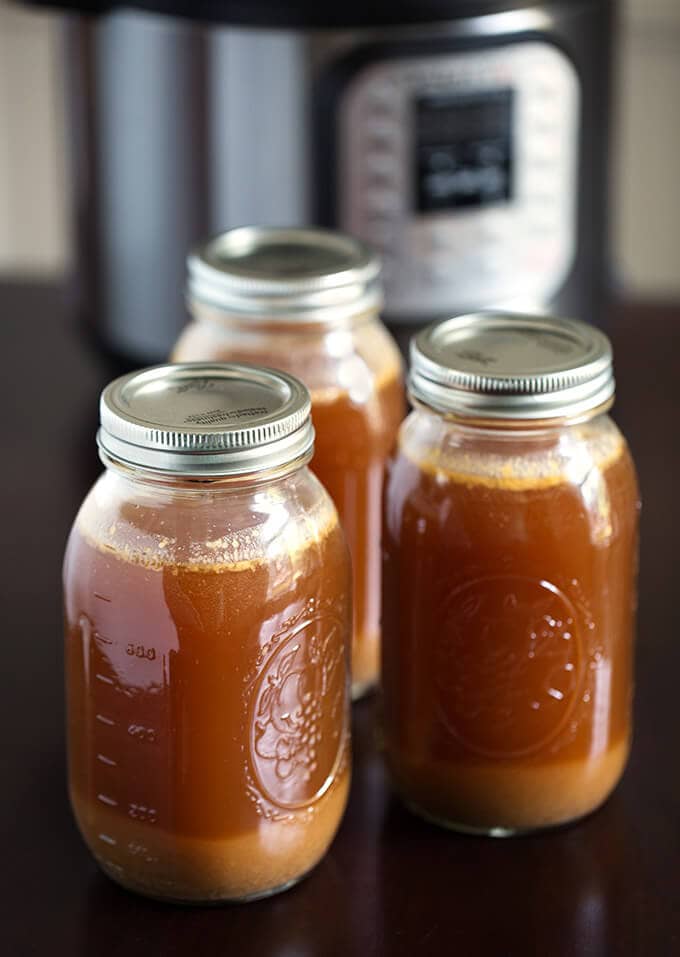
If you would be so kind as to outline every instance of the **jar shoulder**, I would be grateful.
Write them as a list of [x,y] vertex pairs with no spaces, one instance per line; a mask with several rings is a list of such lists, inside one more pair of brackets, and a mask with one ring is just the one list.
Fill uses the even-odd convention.
[[309,469],[304,468],[275,482],[232,488],[209,486],[200,490],[133,482],[122,478],[113,471],[107,471],[99,478],[85,499],[76,517],[67,548],[67,562],[75,541],[85,540],[101,553],[117,555],[135,563],[156,567],[174,564],[200,568],[213,568],[254,561],[274,560],[283,555],[293,556],[311,543],[342,538],[335,508],[328,494]]
[[375,392],[391,381],[401,382],[403,375],[403,362],[397,344],[382,322],[377,317],[346,327],[309,330],[266,327],[259,330],[254,325],[248,328],[195,319],[184,329],[172,353],[172,361],[246,361],[281,368],[302,379],[315,397],[321,398],[330,390],[345,392]]
[[555,428],[516,432],[510,430],[477,428],[460,424],[428,411],[417,409],[404,422],[400,431],[398,457],[418,467],[421,472],[456,479],[509,489],[538,488],[554,484],[581,484],[588,475],[606,473],[614,463],[635,483],[635,468],[623,435],[609,416],[602,415],[589,422]]

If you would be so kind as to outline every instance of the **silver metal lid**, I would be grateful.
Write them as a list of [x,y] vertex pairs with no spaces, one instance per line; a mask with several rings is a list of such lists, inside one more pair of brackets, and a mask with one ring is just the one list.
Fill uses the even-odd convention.
[[365,244],[344,234],[320,229],[304,228],[242,227],[222,234],[193,251],[187,260],[189,302],[207,305],[230,314],[245,315],[252,319],[285,319],[313,323],[343,320],[380,307],[383,298],[379,280],[380,262],[375,253]]
[[495,312],[484,312],[451,318],[430,325],[412,340],[409,390],[413,398],[439,411],[474,418],[534,420],[580,416],[611,401],[615,389],[610,341],[599,329],[578,320]]
[[311,405],[309,393],[299,380],[283,372],[262,367],[228,363],[183,363],[156,366],[118,378],[104,389],[100,403],[101,426],[97,440],[103,454],[130,466],[165,473],[196,476],[225,476],[259,471],[284,466],[312,453],[314,435],[310,415]]

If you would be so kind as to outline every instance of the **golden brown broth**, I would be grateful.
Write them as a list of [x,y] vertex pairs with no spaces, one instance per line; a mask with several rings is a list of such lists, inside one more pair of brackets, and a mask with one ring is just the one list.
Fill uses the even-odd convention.
[[348,590],[346,549],[337,523],[272,566],[264,557],[194,564],[178,563],[158,552],[122,552],[88,539],[80,522],[72,533],[65,564],[70,789],[79,824],[90,847],[112,876],[148,893],[187,899],[253,896],[301,876],[322,856],[340,821],[348,787],[347,738],[345,723]]
[[404,412],[404,401],[400,373],[396,370],[379,384],[374,398],[367,405],[355,405],[347,393],[337,393],[321,402],[313,395],[313,419],[316,431],[315,453],[311,467],[335,501],[352,556],[354,624],[352,650],[352,674],[354,683],[358,688],[374,683],[379,673],[380,627],[381,516],[384,467]]
[[566,820],[592,809],[604,799],[622,771],[629,739],[637,534],[637,491],[634,470],[627,451],[620,440],[584,472],[580,485],[566,477],[557,457],[549,452],[527,459],[520,448],[517,460],[460,454],[446,469],[398,455],[389,477],[385,539],[383,635],[383,673],[387,751],[398,786],[424,812],[462,825],[524,827]]

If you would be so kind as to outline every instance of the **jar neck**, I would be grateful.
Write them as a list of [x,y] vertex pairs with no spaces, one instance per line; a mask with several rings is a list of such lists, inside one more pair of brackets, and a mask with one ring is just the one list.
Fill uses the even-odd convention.
[[378,306],[356,311],[349,309],[342,314],[334,315],[332,310],[328,310],[328,318],[324,317],[319,309],[319,317],[304,319],[300,318],[300,314],[293,311],[288,314],[272,315],[234,312],[191,299],[188,304],[191,315],[195,321],[208,324],[216,329],[246,338],[255,337],[265,334],[292,335],[298,337],[321,338],[338,331],[349,331],[380,319],[380,311]]
[[289,479],[306,468],[312,456],[312,450],[291,462],[268,469],[232,475],[192,475],[162,472],[137,467],[113,458],[100,449],[100,458],[108,473],[113,474],[119,479],[133,486],[189,494],[216,494],[223,493],[227,494],[275,485]]
[[527,419],[475,418],[459,416],[432,408],[411,397],[411,401],[417,412],[434,418],[468,436],[481,435],[500,439],[546,440],[606,416],[613,404],[613,397],[597,407],[572,417],[568,416],[548,419]]

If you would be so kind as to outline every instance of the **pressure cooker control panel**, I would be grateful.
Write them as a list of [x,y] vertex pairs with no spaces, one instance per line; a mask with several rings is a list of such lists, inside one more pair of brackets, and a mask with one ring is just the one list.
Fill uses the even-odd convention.
[[339,117],[339,218],[341,228],[373,244],[383,256],[388,315],[395,318],[441,313],[500,304],[539,307],[548,303],[566,280],[574,255],[577,200],[577,160],[579,117],[579,83],[568,57],[551,44],[532,40],[483,50],[381,60],[361,69],[346,86]]

